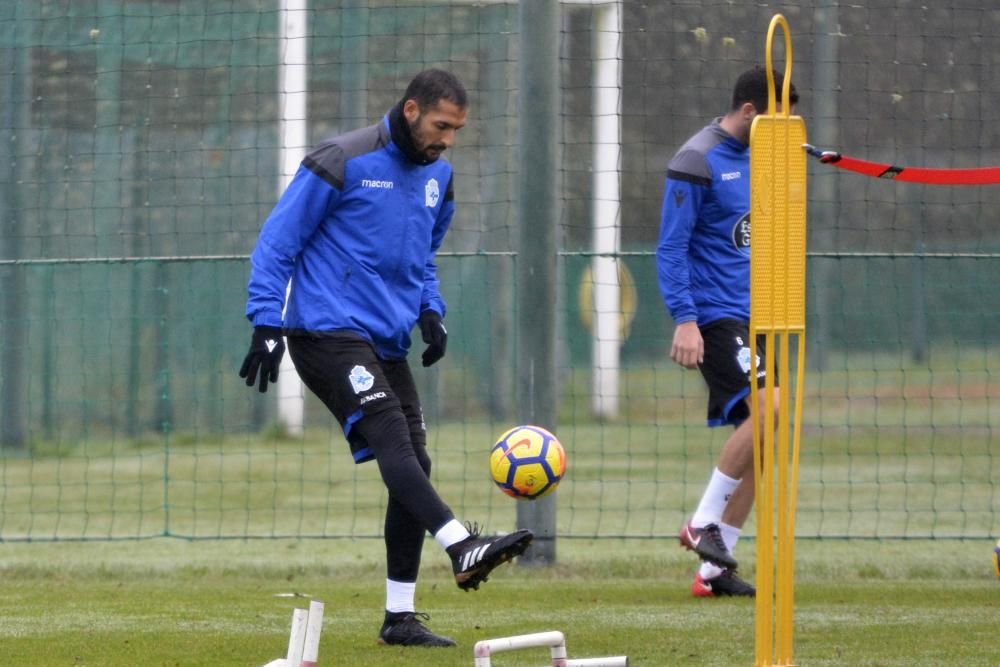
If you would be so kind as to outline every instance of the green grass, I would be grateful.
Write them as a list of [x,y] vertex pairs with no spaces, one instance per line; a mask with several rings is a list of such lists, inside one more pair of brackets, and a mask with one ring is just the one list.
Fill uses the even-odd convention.
[[[316,428],[297,440],[252,433],[156,446],[129,442],[85,441],[70,455],[0,458],[0,539],[102,539],[171,536],[198,538],[230,537],[321,536],[371,537],[381,534],[385,492],[375,464],[354,466],[340,434]],[[1000,533],[999,493],[1000,453],[989,430],[960,432],[882,427],[878,430],[859,428],[826,428],[804,432],[800,468],[798,531],[805,536],[986,538]],[[567,449],[569,470],[557,494],[559,536],[574,537],[668,537],[695,505],[728,430],[633,422],[609,424],[569,423],[557,433]],[[487,422],[439,423],[430,433],[435,485],[460,517],[499,529],[513,526],[515,504],[495,489],[487,476],[488,448],[500,429]]]
[[[375,540],[189,542],[169,539],[137,542],[0,544],[0,665],[87,665],[258,666],[284,654],[293,600],[274,596],[293,591],[314,595],[326,603],[321,665],[472,665],[472,645],[480,639],[553,629],[565,632],[571,657],[628,654],[635,666],[704,665],[751,665],[753,654],[753,605],[749,600],[699,600],[687,593],[694,560],[671,540],[562,541],[555,567],[504,566],[478,592],[462,593],[452,583],[445,558],[429,540],[416,605],[433,616],[430,627],[459,641],[456,649],[405,649],[375,645],[384,599],[381,545]],[[796,660],[800,666],[867,665],[880,666],[997,665],[996,638],[1000,628],[1000,582],[991,574],[989,541],[801,541],[797,551]],[[497,667],[546,664],[545,651],[501,654],[493,661]],[[739,550],[752,577],[753,546],[749,540]]]

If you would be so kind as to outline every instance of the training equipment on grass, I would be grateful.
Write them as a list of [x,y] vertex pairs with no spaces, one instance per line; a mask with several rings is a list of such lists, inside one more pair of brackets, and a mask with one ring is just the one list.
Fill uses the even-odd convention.
[[565,637],[561,631],[543,632],[483,640],[476,643],[474,650],[474,667],[492,667],[491,657],[495,653],[535,648],[549,648],[551,660],[549,664],[552,667],[628,667],[628,656],[599,657],[568,659]]
[[514,498],[532,500],[543,497],[554,490],[565,474],[566,458],[564,448],[555,436],[544,428],[530,425],[521,425],[513,428],[502,434],[493,447],[490,456],[490,472],[493,480],[503,492]]
[[279,658],[268,663],[263,667],[318,667],[318,653],[324,613],[324,603],[313,599],[310,603],[308,610],[299,608],[293,610],[289,639],[286,658]]
[[1000,539],[994,546],[993,555],[992,557],[994,572],[999,579],[1000,577]]
[[[791,115],[790,92],[792,69],[792,49],[789,27],[784,17],[777,13],[770,23],[766,43],[766,70],[768,82],[768,113],[756,116],[751,126],[750,147],[752,250],[751,254],[750,363],[751,413],[754,427],[754,462],[756,471],[757,559],[755,613],[755,667],[793,665],[794,535],[805,366],[806,156],[801,147],[807,142],[803,118]],[[783,28],[785,66],[779,111],[772,65],[772,41],[776,27]],[[752,352],[760,336],[764,340],[766,369],[759,369],[757,355]],[[760,399],[757,384],[760,370],[765,370],[764,396]],[[776,375],[782,385],[781,398],[775,411]],[[777,515],[777,555],[775,559],[774,516]],[[790,419],[790,405],[794,396],[794,419]],[[794,358],[796,374],[789,372]]]

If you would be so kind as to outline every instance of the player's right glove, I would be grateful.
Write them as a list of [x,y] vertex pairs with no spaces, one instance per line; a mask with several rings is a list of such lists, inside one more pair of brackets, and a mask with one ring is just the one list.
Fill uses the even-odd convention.
[[263,393],[267,391],[268,382],[277,383],[279,368],[285,349],[281,328],[269,326],[258,326],[254,328],[249,351],[244,360],[239,373],[240,377],[246,379],[247,386],[253,386],[260,373],[259,391]]

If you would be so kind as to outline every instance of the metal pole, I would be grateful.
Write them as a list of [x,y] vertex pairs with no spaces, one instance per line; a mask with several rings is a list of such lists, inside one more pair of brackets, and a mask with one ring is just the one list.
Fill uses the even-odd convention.
[[597,19],[594,63],[594,151],[593,234],[594,251],[599,254],[592,259],[593,293],[592,371],[593,383],[592,409],[596,417],[614,419],[618,414],[620,351],[623,340],[619,266],[620,258],[616,256],[621,248],[621,196],[620,177],[622,165],[621,127],[622,105],[622,20],[620,3],[615,2],[595,8]]
[[[144,319],[143,278],[144,272],[142,267],[136,265],[129,267],[129,337],[125,407],[125,429],[128,436],[134,438],[139,436],[141,419],[140,414],[141,407],[140,394],[142,367],[142,323]],[[143,217],[146,212],[145,207],[136,204],[142,201],[142,185],[139,175],[143,173],[145,162],[140,151],[148,145],[148,132],[127,128],[122,132],[122,175],[130,174],[131,185],[122,191],[122,209],[131,227],[130,255],[138,257],[142,254],[139,242]],[[145,141],[139,140],[140,135]]]
[[[27,385],[26,360],[28,356],[28,343],[26,321],[26,267],[10,266],[0,273],[4,287],[0,302],[0,333],[3,337],[0,358],[0,410],[1,446],[19,450],[25,447],[28,435],[27,418]],[[0,252],[5,259],[21,259],[25,211],[20,210],[17,184],[19,171],[24,171],[18,163],[22,142],[21,137],[27,132],[27,125],[23,120],[29,74],[26,54],[16,46],[2,51],[5,67],[0,84],[2,92],[2,124],[3,138],[0,144],[0,181],[2,185],[2,197],[0,203]]]
[[[557,379],[555,361],[557,254],[556,240],[557,206],[557,146],[559,107],[558,86],[559,3],[555,0],[522,0],[519,5],[520,60],[519,91],[519,213],[520,223],[518,268],[518,413],[520,422],[539,425],[555,432]],[[520,561],[525,564],[547,564],[555,561],[555,503],[554,494],[537,501],[518,503],[517,517],[519,526],[531,529],[536,537],[534,545]]]
[[[134,159],[136,131],[122,122],[122,105],[123,47],[112,40],[101,40],[99,29],[91,37],[91,48],[95,54],[96,71],[95,86],[96,101],[95,156],[107,156],[95,159],[95,178],[102,185],[94,190],[93,206],[97,233],[97,251],[104,256],[119,254],[141,256],[138,231],[129,227],[136,218],[128,212],[134,205],[132,187],[126,186],[127,162]],[[141,307],[137,292],[139,267],[118,267],[106,266],[99,269],[110,277],[119,271],[126,272],[130,291],[128,304],[129,324],[125,332],[111,331],[112,342],[124,334],[128,352],[127,379],[128,391],[122,404],[112,407],[109,426],[117,431],[122,419],[127,436],[136,438],[136,411],[140,401],[139,391],[141,318],[136,311]],[[111,30],[120,29],[121,18],[101,19],[101,26]],[[52,297],[47,295],[43,298],[49,302]]]
[[[281,0],[279,19],[279,46],[280,50],[279,91],[280,195],[290,183],[308,146],[307,131],[307,81],[308,53],[307,49],[308,15],[306,0]],[[304,411],[305,397],[304,386],[295,369],[290,355],[286,354],[281,364],[278,386],[278,406],[279,420],[291,435],[301,435],[304,427]]]
[[[809,105],[815,112],[810,119],[811,142],[824,147],[836,145],[838,131],[837,118],[836,89],[838,73],[837,54],[838,25],[837,0],[821,0],[815,11],[816,38],[815,47],[815,67],[813,93],[815,101]],[[831,329],[834,318],[830,305],[832,292],[840,288],[835,276],[836,259],[817,258],[810,269],[815,287],[813,312],[818,313],[809,352],[812,366],[819,371],[826,367],[826,351],[832,343]],[[837,230],[837,213],[836,180],[830,177],[811,180],[809,205],[811,248],[823,251],[834,250]]]
[[927,359],[929,342],[926,306],[927,300],[926,277],[926,260],[921,255],[926,252],[926,216],[922,195],[911,208],[914,212],[913,226],[914,230],[914,252],[915,256],[911,261],[912,271],[912,305],[913,309],[912,328],[911,359],[916,363],[922,363]]
[[[480,87],[483,92],[481,106],[477,114],[483,121],[480,151],[482,203],[480,209],[482,217],[481,239],[493,239],[491,231],[503,228],[513,188],[513,179],[504,176],[513,171],[509,137],[513,121],[507,107],[511,87],[507,78],[512,56],[512,45],[507,36],[512,28],[507,21],[513,22],[512,9],[505,5],[497,5],[484,10],[484,23],[491,38],[485,43],[485,57],[480,63]],[[487,402],[491,419],[506,424],[512,414],[511,399],[513,395],[514,341],[513,331],[515,258],[510,256],[484,258],[492,309],[489,325],[489,345],[476,352],[483,354],[483,380],[480,384]],[[510,249],[505,239],[490,240],[485,249],[491,251]]]

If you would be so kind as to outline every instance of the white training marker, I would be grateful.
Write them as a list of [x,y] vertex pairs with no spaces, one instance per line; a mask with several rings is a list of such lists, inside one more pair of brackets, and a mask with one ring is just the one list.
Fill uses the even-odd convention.
[[556,631],[543,632],[478,641],[474,648],[475,667],[491,667],[491,657],[494,653],[540,647],[550,649],[551,667],[628,667],[628,656],[620,656],[574,659],[568,659],[565,638],[562,632]]
[[286,660],[287,667],[299,667],[302,661],[305,638],[307,628],[308,610],[297,608],[293,610],[292,623]]
[[324,609],[324,603],[314,600],[310,602],[304,638],[304,646],[301,661],[301,667],[317,667],[319,645],[322,628]]

